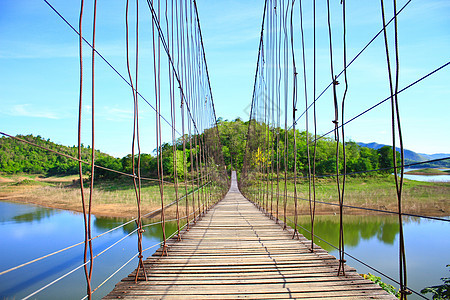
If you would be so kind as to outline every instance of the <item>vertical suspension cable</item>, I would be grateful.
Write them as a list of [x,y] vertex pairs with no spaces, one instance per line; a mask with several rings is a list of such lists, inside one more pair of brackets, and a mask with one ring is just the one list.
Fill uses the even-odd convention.
[[[187,68],[186,77],[186,84],[188,88],[189,93],[189,97],[186,104],[193,108],[193,90],[192,88],[193,84],[192,73],[191,60],[190,39],[188,15],[188,6],[186,0],[184,2],[184,20],[186,28],[185,35],[186,42],[184,46],[186,49],[185,64],[185,68]],[[197,215],[195,203],[195,186],[196,180],[194,168],[195,168],[194,161],[192,144],[194,140],[195,136],[195,131],[192,135],[193,125],[195,129],[194,121],[191,117],[188,121],[189,140],[190,154],[191,170],[192,192],[193,219],[194,225],[197,221]]]
[[[294,172],[293,176],[294,184],[294,230],[292,238],[299,237],[297,228],[298,220],[298,210],[297,187],[297,144],[296,125],[297,87],[297,76],[298,74],[296,68],[294,46],[293,18],[293,14],[294,4],[295,0],[293,0],[291,9],[290,18],[290,38],[293,74],[293,85],[292,112],[293,122],[292,126],[294,146],[293,145],[294,162],[294,166],[293,170]],[[285,13],[288,14],[288,8]]]
[[[328,31],[329,37],[330,68],[330,72],[333,85],[332,92],[333,90],[333,97],[334,111],[335,113],[333,122],[334,126],[334,130],[336,145],[336,166],[335,164],[336,172],[336,182],[338,198],[338,201],[340,209],[340,231],[339,238],[340,242],[339,246],[341,246],[341,239],[343,243],[343,241],[342,206],[342,197],[340,183],[340,159],[339,154],[340,150],[339,127],[339,116],[336,87],[339,83],[334,75],[333,58],[332,34],[331,29],[331,16],[329,0],[327,0]],[[339,262],[338,274],[339,276],[341,269],[345,276],[344,263],[342,257],[342,251],[340,251],[340,258]],[[345,142],[343,139],[343,146],[345,149]]]
[[[180,219],[179,204],[178,181],[178,174],[177,147],[175,131],[176,125],[175,97],[174,86],[174,76],[173,71],[170,67],[170,60],[168,59],[169,92],[171,112],[172,139],[172,151],[173,157],[172,161],[173,165],[173,176],[175,193],[176,205],[177,234],[177,241],[181,240],[180,229]],[[174,13],[173,8],[173,0],[172,0],[171,7],[171,26],[169,26],[168,11],[168,1],[166,1],[165,9],[166,31],[168,36],[167,41],[167,45],[170,51],[172,57],[174,57],[174,49],[173,18]]]
[[284,178],[284,229],[288,228],[287,227],[287,180],[288,182],[287,175],[289,168],[289,140],[288,117],[289,89],[289,71],[287,66],[289,65],[289,58],[288,54],[289,50],[289,40],[287,30],[286,18],[283,18],[283,62],[284,80],[283,78],[284,86],[284,116],[285,146],[285,155]]
[[[313,195],[312,200],[309,201],[310,207],[311,232],[311,246],[310,251],[313,252],[314,250],[314,236],[315,238],[314,231],[315,214],[316,200],[316,188],[315,184],[316,170],[317,141],[316,137],[317,135],[317,124],[316,105],[316,101],[313,101],[313,111],[314,133],[314,141],[313,162],[312,179]],[[316,0],[313,0],[313,99],[316,99]]]
[[[395,48],[395,84],[393,81],[389,51],[388,40],[386,28],[384,1],[381,0],[381,8],[383,24],[383,30],[388,73],[391,103],[392,142],[393,144],[392,148],[393,156],[394,175],[396,187],[396,191],[398,210],[399,234],[399,263],[400,299],[407,299],[407,296],[412,293],[407,288],[406,254],[405,255],[403,228],[402,211],[402,193],[404,174],[404,152],[401,127],[398,102],[399,61],[398,44],[398,26],[396,0],[393,0],[394,14],[394,40]],[[398,169],[396,143],[397,134],[400,142],[400,158],[401,162],[400,171],[400,180],[398,177]]]
[[[161,223],[163,243],[161,255],[167,254],[166,236],[165,229],[165,218],[164,195],[164,177],[162,155],[162,140],[161,133],[162,135],[160,114],[161,108],[160,79],[160,49],[161,39],[158,33],[157,40],[155,42],[155,26],[157,26],[156,22],[160,23],[159,22],[160,18],[160,1],[158,0],[157,5],[156,20],[152,17],[152,34],[153,64],[155,92],[156,121],[156,139],[157,161],[157,168],[159,184],[161,204]],[[152,0],[150,4],[154,12],[153,4]]]
[[345,102],[348,89],[347,69],[344,67],[347,66],[346,43],[346,13],[345,0],[341,0],[342,8],[343,30],[343,55],[344,75],[345,87],[342,99],[341,108],[341,127],[343,150],[343,167],[342,186],[339,205],[340,218],[339,237],[339,261],[338,276],[340,275],[342,270],[342,275],[345,276],[345,267],[344,265],[346,261],[344,257],[345,253],[343,217],[343,209],[345,190],[347,167],[346,153],[345,136],[344,126],[345,124],[345,116],[344,114]]
[[[398,100],[399,80],[399,57],[398,34],[398,26],[397,7],[396,0],[393,0],[394,13],[395,43],[396,70],[395,89],[394,98],[397,123],[397,131],[400,147],[400,180],[398,180],[397,163],[395,154],[394,156],[394,165],[396,184],[398,203],[398,210],[399,212],[398,216],[400,229],[399,231],[400,235],[399,248],[399,269],[400,279],[403,275],[403,284],[400,288],[401,298],[406,299],[411,293],[411,291],[407,290],[407,279],[406,256],[405,250],[403,229],[402,212],[402,193],[404,177],[404,166],[405,162],[404,149],[402,134],[400,117]],[[394,151],[395,153],[397,147],[393,146]]]
[[[277,3],[275,2],[274,12],[273,31],[274,31],[272,43],[273,43],[272,49],[273,49],[271,58],[272,62],[271,71],[271,91],[270,104],[271,108],[269,112],[270,114],[270,136],[270,171],[271,175],[270,177],[271,181],[270,204],[270,218],[273,218],[273,198],[274,194],[273,187],[274,163],[274,132],[275,130],[274,125],[275,123],[274,118],[275,110],[277,109],[274,104],[275,102],[276,88],[275,88],[277,72],[276,63],[277,51],[278,29],[278,15],[280,15],[277,11]],[[283,8],[283,5],[278,5],[279,10]]]
[[[126,3],[126,16],[125,20],[126,28],[126,49],[127,69],[133,96],[133,123],[132,146],[132,159],[133,185],[134,187],[137,205],[137,219],[136,219],[138,243],[138,259],[139,259],[135,277],[135,282],[137,282],[141,267],[146,281],[147,278],[143,262],[142,247],[142,233],[145,231],[142,229],[141,210],[141,187],[140,164],[139,118],[138,97],[138,89],[137,85],[138,79],[138,65],[139,55],[138,51],[139,45],[138,41],[139,33],[139,28],[138,24],[139,20],[138,16],[139,10],[138,3],[136,3],[136,27],[135,31],[136,35],[136,47],[135,76],[134,81],[131,73],[130,62],[129,39],[129,24],[128,20],[129,10],[129,1],[127,0]],[[137,165],[136,165],[135,144],[138,148]]]
[[[185,56],[184,51],[184,37],[183,16],[183,3],[184,2],[180,1],[180,8],[178,5],[178,1],[176,1],[176,11],[175,13],[176,17],[177,39],[177,57],[178,55],[177,64],[178,69],[181,73],[181,82],[184,83],[186,82],[186,73],[184,61]],[[183,172],[184,176],[185,198],[185,210],[187,226],[186,227],[186,231],[189,231],[190,227],[189,212],[188,182],[187,165],[186,139],[185,124],[185,114],[184,110],[185,104],[185,99],[182,92],[181,86],[179,86],[180,96],[181,102],[180,109],[181,107],[182,130],[183,154]]]
[[306,135],[305,133],[306,143],[307,160],[308,166],[308,200],[311,204],[311,160],[310,156],[309,137],[309,122],[308,103],[307,80],[306,65],[305,44],[304,37],[303,22],[303,18],[302,1],[299,1],[300,26],[301,35],[302,53],[303,75],[304,92],[305,104],[305,125]]
[[[79,19],[79,60],[80,74],[79,97],[78,127],[78,157],[79,161],[78,163],[80,186],[81,198],[83,215],[84,225],[85,232],[84,233],[85,240],[84,241],[84,269],[87,286],[87,294],[89,299],[91,299],[92,290],[91,285],[91,276],[89,275],[88,266],[87,254],[90,243],[90,239],[88,229],[88,219],[87,215],[84,191],[84,187],[82,165],[82,157],[81,130],[82,120],[83,86],[83,49],[82,44],[83,46],[82,24],[84,8],[84,0],[81,0]],[[92,266],[92,260],[90,260],[91,264]]]
[[[277,107],[277,120],[276,124],[277,130],[276,148],[277,152],[276,151],[277,163],[277,183],[276,198],[277,196],[276,203],[276,214],[275,219],[278,224],[279,220],[279,213],[280,191],[280,165],[281,161],[280,152],[280,137],[281,115],[281,77],[282,79],[281,72],[281,50],[282,40],[281,35],[278,39],[277,48],[278,46],[277,52],[276,63],[278,67],[277,70],[277,81],[276,79],[277,85],[276,91]],[[279,23],[280,30],[283,26],[283,18],[280,18]],[[281,7],[284,9],[284,2]]]
[[[90,259],[88,277],[89,277],[88,298],[91,299],[91,288],[90,283],[92,278],[93,266],[93,251],[91,233],[91,214],[92,202],[94,183],[94,175],[95,153],[95,67],[95,44],[96,22],[96,16],[97,2],[98,1],[94,0],[93,17],[92,41],[91,64],[91,145],[91,168],[90,181],[89,198],[87,216],[87,228],[85,229],[87,232],[89,255]],[[85,253],[87,250],[85,247]]]

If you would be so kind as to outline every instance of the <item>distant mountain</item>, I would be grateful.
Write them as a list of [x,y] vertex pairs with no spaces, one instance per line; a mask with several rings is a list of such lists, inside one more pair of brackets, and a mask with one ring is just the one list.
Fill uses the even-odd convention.
[[[405,159],[407,164],[409,163],[420,162],[437,159],[448,157],[450,157],[450,154],[443,153],[433,154],[429,154],[417,153],[411,150],[404,149]],[[443,161],[424,164],[417,167],[450,167],[450,160]],[[380,144],[373,142],[371,143],[356,143],[361,146],[374,149],[379,149],[385,146],[389,146],[390,145]],[[400,152],[400,148],[397,147],[396,150]]]
[[430,159],[438,159],[448,157],[450,156],[450,154],[440,153],[428,155],[429,154],[423,154],[421,153],[419,154]]

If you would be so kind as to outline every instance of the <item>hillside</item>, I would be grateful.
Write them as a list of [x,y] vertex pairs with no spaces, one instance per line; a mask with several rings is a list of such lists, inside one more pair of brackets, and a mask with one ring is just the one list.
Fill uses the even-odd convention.
[[[8,137],[0,137],[0,172],[7,174],[25,173],[34,174],[41,174],[49,176],[56,175],[69,175],[78,173],[78,163],[75,161],[60,155]],[[45,139],[40,136],[26,135],[17,135],[17,137],[27,141],[49,149],[75,157],[78,157],[78,147],[74,146],[70,147],[57,144],[50,141],[50,139]],[[82,159],[87,160],[91,155],[91,149],[88,147],[82,147]],[[96,157],[101,158],[112,157],[106,154],[96,150]],[[83,165],[84,172],[88,171],[87,165]]]
[[[32,174],[41,174],[46,176],[78,174],[78,162],[52,152],[4,136],[0,140],[0,173],[7,174],[27,173]],[[347,173],[366,171],[392,167],[392,153],[386,145],[374,143],[364,143],[346,142]],[[231,121],[219,119],[218,124],[221,137],[223,157],[229,171],[232,163],[234,169],[241,170],[243,163],[248,123],[238,119]],[[316,175],[323,175],[336,173],[335,159],[336,147],[334,140],[325,138],[317,142]],[[119,159],[96,150],[96,164],[108,168],[127,173],[132,173],[132,161],[131,154]],[[27,135],[18,135],[17,137],[52,150],[76,157],[78,149],[76,146],[63,146],[50,141],[39,136]],[[305,140],[306,136],[305,132],[296,131],[297,139],[297,170],[305,175],[308,171],[308,166]],[[141,174],[146,177],[156,177],[156,158],[149,154],[141,154]],[[406,164],[450,156],[450,154],[441,154],[427,155],[405,149]],[[164,173],[170,176],[174,170],[172,148],[170,144],[164,144],[162,149]],[[183,156],[182,143],[177,141],[177,164],[178,176],[183,176]],[[422,164],[417,168],[450,167],[450,159],[432,163]],[[119,175],[98,168],[95,174],[96,178],[114,178]],[[89,160],[92,150],[88,147],[82,147],[82,160]],[[186,151],[187,168],[190,169],[190,159],[191,151]],[[286,164],[280,155],[280,170],[284,170]],[[83,174],[89,174],[89,165],[83,165]],[[284,139],[285,131],[280,128],[280,144]],[[276,164],[276,158],[271,151],[263,155],[272,156],[273,163]],[[291,160],[287,166],[288,170],[293,170],[293,164]],[[289,153],[293,153],[293,145],[289,142]],[[288,140],[293,140],[293,134],[290,130]],[[192,154],[196,154],[195,145]],[[313,137],[308,133],[310,141]],[[194,162],[198,159],[193,155]],[[310,146],[311,154],[314,149]],[[384,173],[390,173],[387,169]],[[276,143],[275,137],[272,142]]]
[[[405,149],[404,151],[406,163],[408,164],[418,162],[422,162],[430,160],[439,159],[443,158],[450,157],[450,154],[442,153],[435,154],[431,154],[417,153],[411,150]],[[441,161],[437,162],[422,164],[418,167],[422,168],[427,167],[446,167],[446,168],[450,167],[450,160]],[[358,143],[361,147],[365,147],[377,150],[383,147],[388,145],[383,144],[379,144],[375,142],[370,143]],[[396,150],[400,152],[400,148],[397,147]]]

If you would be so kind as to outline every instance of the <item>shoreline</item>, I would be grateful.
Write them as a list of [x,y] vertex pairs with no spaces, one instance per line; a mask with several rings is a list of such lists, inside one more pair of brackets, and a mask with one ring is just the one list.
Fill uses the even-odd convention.
[[[137,210],[136,206],[130,205],[106,204],[93,204],[91,214],[97,217],[114,218],[135,218],[137,215]],[[83,213],[81,206],[69,205],[65,203],[56,204],[29,198],[25,197],[18,197],[15,199],[6,198],[0,194],[0,201],[21,204],[35,205],[43,208],[63,210],[75,213]],[[446,217],[450,216],[450,212],[443,211],[437,208],[433,209],[422,209],[411,211],[404,211],[405,214],[412,214],[433,217]],[[352,208],[344,208],[345,210],[344,215],[375,216],[394,215],[396,214],[385,212],[371,211]],[[161,211],[161,207],[157,206],[141,205],[142,216],[153,211],[150,215],[144,218],[151,218],[159,216]],[[333,209],[324,209],[316,208],[316,215],[339,215],[339,210],[337,206]],[[174,204],[170,207],[166,208],[165,213],[166,218],[176,218],[176,207]],[[300,216],[309,216],[309,211],[302,210],[297,214]],[[185,209],[185,205],[180,205],[179,209],[181,213],[181,217],[185,217],[184,213]],[[288,216],[293,216],[293,214],[288,213]],[[273,209],[273,213],[275,216],[275,209]],[[380,210],[389,210],[384,208],[383,208]],[[293,209],[288,209],[288,211],[293,211]]]
[[[7,201],[16,203],[29,204],[52,209],[60,209],[77,213],[83,213],[81,202],[80,188],[73,186],[73,176],[41,179],[34,177],[17,176],[13,178],[0,177],[0,201]],[[361,209],[344,207],[344,215],[396,215],[397,207],[397,201],[393,188],[393,183],[384,179],[377,179],[370,185],[363,179],[356,178],[346,184],[347,190],[344,201],[344,205],[363,208]],[[450,183],[418,183],[414,181],[405,181],[403,196],[403,213],[433,217],[444,217],[450,215]],[[93,195],[91,214],[98,217],[121,218],[135,218],[138,213],[137,209],[135,191],[125,183],[114,181],[106,181],[98,183]],[[325,181],[319,184],[318,196],[320,200],[316,204],[316,215],[339,215],[339,208],[334,189],[334,183]],[[159,187],[154,185],[147,185],[142,187],[141,202],[141,216],[153,211],[151,217],[157,217],[160,213],[161,207]],[[302,190],[298,195],[299,199],[297,206],[299,215],[309,215],[309,202],[307,198],[307,190]],[[288,186],[287,214],[292,216],[295,209],[294,198]],[[164,197],[166,205],[170,204],[176,196],[175,190],[169,186],[165,191]],[[176,218],[176,203],[171,207],[165,209],[166,218]],[[179,202],[180,217],[185,217],[186,203],[186,198]],[[276,215],[276,200],[274,196],[272,205],[268,198],[269,214],[272,206],[273,215]],[[283,209],[283,201],[280,196],[279,208],[280,216]],[[189,195],[189,213],[192,213],[192,199]],[[85,192],[85,200],[89,199],[89,193]],[[194,207],[198,207],[197,199]],[[381,212],[375,210],[388,211]]]

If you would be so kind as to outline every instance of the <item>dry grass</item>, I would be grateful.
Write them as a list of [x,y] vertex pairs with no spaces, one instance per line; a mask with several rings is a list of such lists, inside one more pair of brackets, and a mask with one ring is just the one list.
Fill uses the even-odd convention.
[[[0,200],[35,204],[46,207],[63,209],[80,212],[83,210],[79,185],[72,183],[75,178],[69,177],[65,178],[63,177],[43,179],[35,179],[19,177],[10,177],[9,180],[1,182],[0,187]],[[126,180],[124,181],[111,181],[101,182],[94,184],[94,190],[92,196],[92,205],[91,209],[92,213],[98,216],[121,217],[135,217],[137,214],[137,207],[136,194],[132,180]],[[154,183],[143,183],[141,190],[141,214],[143,215],[161,208],[161,199],[159,186]],[[166,205],[173,202],[176,198],[175,189],[173,185],[169,184],[164,186],[164,204]],[[199,196],[198,192],[188,195],[189,203],[189,210],[192,214],[192,202],[193,197],[196,199],[195,206],[197,210],[198,204],[197,199]],[[186,200],[184,197],[179,204],[179,213],[184,218],[186,209]],[[168,218],[176,217],[176,205],[166,209],[166,214]],[[216,187],[212,187],[211,192],[214,200],[220,198],[220,190]],[[84,192],[86,204],[89,198],[89,188],[85,186]],[[185,195],[184,185],[179,188],[179,198]],[[191,192],[193,186],[189,186],[187,192]]]
[[[29,176],[10,176],[0,181],[0,200],[4,200],[35,204],[43,206],[81,212],[82,208],[79,184],[73,184],[74,176],[62,177],[41,178]],[[384,210],[397,211],[397,201],[393,176],[387,177],[361,178],[348,178],[346,183],[344,203],[347,205]],[[450,215],[450,183],[431,183],[406,180],[404,184],[403,197],[403,211],[407,213],[423,214],[437,216],[445,216]],[[131,179],[120,181],[108,181],[95,183],[94,188],[92,207],[92,213],[99,216],[132,217],[137,215],[136,197],[134,188]],[[323,204],[318,202],[338,203],[336,183],[331,179],[321,179],[316,182],[316,210],[318,214],[329,214],[338,213],[339,207],[335,205]],[[159,186],[153,182],[144,182],[141,191],[141,199],[142,215],[161,208]],[[297,186],[298,204],[298,213],[303,214],[309,214],[310,205],[308,199],[309,187],[307,182],[299,182]],[[264,199],[275,214],[278,197],[280,215],[283,210],[284,181],[280,181],[279,194],[277,198],[277,188],[275,180],[273,185],[273,196],[271,192]],[[294,184],[290,180],[287,184],[287,215],[294,215]],[[176,199],[174,186],[169,184],[164,186],[164,201],[166,205]],[[346,214],[367,214],[372,212],[365,210],[345,208]],[[181,199],[179,209],[180,215],[185,217],[185,199]],[[176,217],[176,207],[172,206],[167,211],[168,218]],[[221,197],[220,190],[214,186],[212,190],[214,200]],[[180,185],[179,195],[183,196],[185,192],[184,185]],[[192,194],[189,198],[189,211],[192,212]],[[86,188],[84,196],[88,199],[90,189]],[[258,185],[253,190],[255,196]],[[257,184],[262,188],[261,180]],[[272,189],[270,182],[268,191]],[[198,196],[196,192],[194,196],[197,200]],[[195,207],[199,206],[196,200]]]
[[[394,179],[391,175],[387,177],[359,178],[348,178],[345,187],[344,204],[354,206],[384,210],[397,211],[397,199]],[[402,196],[403,202],[402,208],[405,213],[414,213],[438,216],[445,216],[450,215],[450,183],[441,183],[421,182],[405,180]],[[316,183],[316,211],[320,214],[331,214],[339,212],[339,207],[335,205],[323,204],[318,202],[325,202],[334,204],[338,204],[338,195],[336,182],[332,179],[319,179]],[[302,214],[308,214],[310,210],[309,197],[309,186],[306,181],[297,183],[298,211]],[[287,192],[288,196],[287,207],[288,214],[292,215],[294,210],[294,185],[291,180],[287,185]],[[274,180],[273,197],[271,191],[271,184],[269,184],[269,195],[264,200],[269,203],[269,211],[272,200],[272,210],[276,212],[277,191],[276,182]],[[280,181],[280,185],[279,210],[282,210],[284,187],[284,181]],[[346,213],[355,214],[366,214],[371,212],[365,210],[346,208]],[[257,195],[256,191],[258,186],[253,189],[253,195]],[[258,188],[265,188],[261,186]]]

